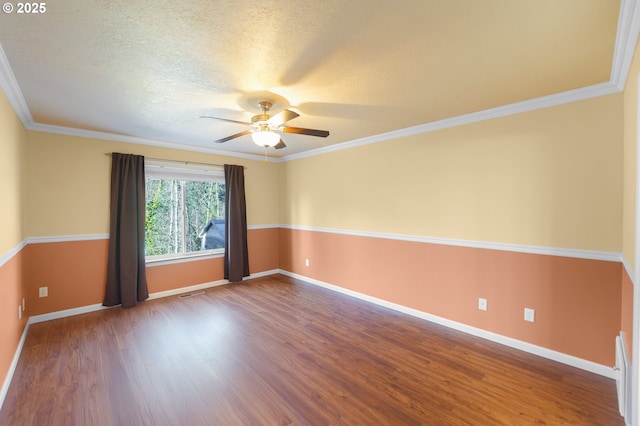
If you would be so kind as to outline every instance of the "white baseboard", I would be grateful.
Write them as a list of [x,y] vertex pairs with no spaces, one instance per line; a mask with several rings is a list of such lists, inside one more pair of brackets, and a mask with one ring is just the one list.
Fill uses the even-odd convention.
[[[441,325],[539,356],[610,378],[615,380],[615,372],[614,368],[555,351],[460,323],[400,305],[304,276],[280,269],[274,269],[250,275],[247,279],[253,279],[276,274],[282,274],[315,285],[391,309]],[[5,378],[0,394],[0,408],[1,408],[13,377],[27,334],[30,325],[41,322],[112,308],[99,304],[96,304],[29,317],[9,370]],[[159,292],[151,293],[149,300],[172,296],[184,293],[202,290],[213,287],[228,284],[228,280],[220,280],[211,282]]]
[[[71,316],[113,308],[118,306],[110,307],[106,307],[101,304],[94,304],[85,306],[28,317],[28,324],[33,324]],[[228,284],[228,280],[225,279],[179,288],[158,292],[150,293],[148,300],[152,300],[181,294],[191,292],[198,291],[217,286]],[[280,270],[275,269],[252,274],[245,279],[253,279],[280,273]]]
[[603,365],[542,347],[471,326],[400,305],[324,282],[301,275],[282,270],[279,273],[296,279],[372,303],[385,307],[453,329],[516,349],[536,355],[571,366],[613,379],[615,378],[615,371],[613,367]]
[[209,288],[227,284],[230,283],[226,280],[220,280],[186,287],[185,287],[159,292],[151,293],[148,300],[152,300],[181,294],[203,290]]
[[53,320],[81,314],[93,312],[101,310],[106,310],[114,307],[106,307],[101,304],[95,304],[59,311],[53,312],[45,314],[30,316],[28,320],[28,324],[33,324]]
[[[16,349],[13,359],[2,386],[0,390],[0,410],[7,394],[17,366],[30,325],[33,324],[76,315],[108,309],[112,309],[114,307],[106,307],[101,304],[95,304],[39,315],[29,317],[18,346]],[[205,289],[222,285],[228,284],[229,280],[219,280],[211,282],[159,292],[151,293],[148,300],[152,300]],[[279,273],[281,271],[276,269],[252,274],[245,279],[251,279],[258,278]]]
[[[178,295],[180,294],[198,291],[218,286],[223,285],[229,284],[229,281],[225,279],[211,282],[185,287],[159,292],[151,293],[148,300],[150,300]],[[245,278],[249,280],[279,273],[279,270],[275,269],[277,270],[272,270],[260,272],[251,275]]]
[[7,394],[14,374],[19,360],[22,349],[24,345],[29,327],[29,322],[27,322],[23,331],[21,338],[17,347],[13,358],[8,371],[5,377],[2,388],[0,390],[0,410],[2,407]]
[[282,272],[280,269],[272,269],[274,270],[270,270],[261,272],[255,274],[251,274],[247,279],[251,279],[263,277],[272,275],[279,274]]

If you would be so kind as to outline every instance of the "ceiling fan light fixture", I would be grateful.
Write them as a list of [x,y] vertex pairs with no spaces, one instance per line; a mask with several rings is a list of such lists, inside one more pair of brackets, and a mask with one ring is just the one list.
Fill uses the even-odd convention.
[[267,148],[272,147],[278,144],[280,140],[280,136],[279,134],[269,130],[262,130],[254,132],[251,134],[253,142],[257,145],[261,147]]
[[254,143],[259,146],[266,149],[272,147],[276,149],[281,149],[287,146],[282,140],[279,132],[283,132],[304,135],[320,137],[325,137],[329,136],[329,131],[322,130],[293,127],[284,124],[300,115],[299,114],[286,108],[274,115],[270,115],[269,112],[272,106],[272,102],[268,101],[261,101],[258,105],[262,113],[255,115],[251,118],[251,122],[246,122],[229,119],[210,116],[203,116],[200,118],[208,118],[251,126],[251,129],[219,139],[213,142],[221,143],[250,134]]

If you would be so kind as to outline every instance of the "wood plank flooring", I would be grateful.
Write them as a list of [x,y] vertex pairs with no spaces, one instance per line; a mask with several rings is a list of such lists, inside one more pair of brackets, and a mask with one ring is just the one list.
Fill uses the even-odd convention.
[[436,325],[289,278],[277,275],[209,289],[201,295],[186,298],[172,297],[146,302],[132,309],[117,308],[32,325],[0,416],[0,425],[376,425],[624,425],[618,414],[614,381]]

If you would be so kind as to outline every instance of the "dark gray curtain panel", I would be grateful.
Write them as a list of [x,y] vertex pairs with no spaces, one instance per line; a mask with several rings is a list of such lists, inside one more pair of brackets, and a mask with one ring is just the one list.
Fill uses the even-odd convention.
[[112,153],[111,182],[110,227],[106,289],[103,306],[114,306],[120,304],[124,307],[130,307],[147,299],[149,295],[147,286],[144,242],[145,238],[145,184],[144,157],[137,155]]
[[225,180],[225,244],[224,267],[224,278],[231,282],[237,282],[250,275],[247,238],[246,201],[244,183],[244,166],[228,165],[224,164]]

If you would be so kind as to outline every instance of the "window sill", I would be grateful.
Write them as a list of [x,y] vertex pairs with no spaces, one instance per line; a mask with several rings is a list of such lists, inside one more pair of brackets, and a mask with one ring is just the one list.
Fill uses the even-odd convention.
[[149,267],[165,265],[170,264],[187,262],[203,260],[224,257],[224,249],[220,249],[218,250],[211,250],[204,253],[196,253],[180,255],[155,256],[151,258],[147,257],[146,260],[146,266]]

